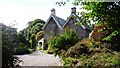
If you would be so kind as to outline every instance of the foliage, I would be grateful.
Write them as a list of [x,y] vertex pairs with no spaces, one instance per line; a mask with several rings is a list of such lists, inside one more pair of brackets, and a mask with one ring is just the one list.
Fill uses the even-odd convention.
[[63,64],[65,65],[63,66],[74,66],[78,63],[78,59],[72,58],[68,57],[70,58],[67,58],[65,59]]
[[56,54],[60,52],[59,51],[63,49],[64,50],[66,50],[72,46],[77,42],[78,42],[79,38],[75,32],[70,30],[67,30],[60,35],[58,35],[58,36],[53,38],[49,41],[48,46],[52,48],[54,53]]
[[[82,2],[81,5],[84,5],[83,9],[90,11],[92,12],[87,13],[86,16],[88,16],[89,20],[90,18],[95,22],[97,22],[96,26],[97,25],[104,25],[104,29],[103,27],[102,30],[107,31],[107,35],[106,33],[103,39],[103,41],[108,43],[112,45],[113,46],[117,46],[118,48],[120,43],[116,41],[119,41],[120,37],[120,31],[119,27],[120,29],[120,25],[119,21],[120,23],[120,18],[119,13],[120,15],[120,9],[119,11],[120,7],[120,1],[116,2]],[[120,50],[119,48],[117,49],[115,49],[114,47],[112,48],[118,51]]]
[[28,46],[23,43],[19,43],[19,45],[15,47],[14,52],[15,55],[20,54],[26,54],[31,53],[31,52],[28,47]]
[[[102,44],[102,43],[91,40],[90,40],[86,38],[87,39],[84,39],[79,42],[74,46],[73,46],[66,51],[68,52],[64,51],[61,51],[61,55],[60,56],[64,62],[63,64],[66,66],[73,66],[88,67],[104,67],[108,66],[106,67],[115,66],[120,66],[120,57],[119,59],[120,53],[118,52],[113,52],[106,47],[107,46],[106,44]],[[83,45],[85,46],[80,46]]]
[[[74,0],[73,4],[78,6],[82,6],[82,9],[86,10],[86,12],[83,12],[81,13],[82,17],[82,23],[86,23],[88,24],[95,23],[96,29],[93,29],[92,37],[93,35],[94,37],[94,38],[90,40],[85,39],[79,42],[87,46],[88,52],[89,53],[80,55],[79,60],[79,61],[76,65],[76,66],[87,67],[103,68],[108,67],[120,67],[120,49],[120,41],[119,43],[120,35],[120,5],[120,1],[114,2],[89,2],[90,0],[84,0],[84,2],[80,0]],[[65,63],[63,64],[69,65],[73,64],[72,61],[74,59],[76,59],[75,55],[71,60],[71,57],[70,57],[62,56]],[[72,56],[73,56],[73,53],[78,53],[79,51],[78,52],[74,52],[75,46],[74,46],[69,49],[69,55]],[[62,0],[61,2],[57,2],[57,4],[64,5],[71,0]],[[64,56],[66,54],[64,50],[63,52]],[[101,26],[105,26],[103,27],[101,29]],[[117,51],[115,54],[114,51]],[[96,1],[98,0],[93,0]],[[95,42],[98,41],[100,42]],[[85,1],[89,1],[87,2]]]
[[[114,54],[108,53],[97,53],[95,54],[91,57],[87,57],[83,56],[80,58],[79,63],[78,62],[77,66],[88,67],[102,67],[100,68],[107,67],[119,67],[120,65],[120,57],[119,59],[120,54],[118,53]],[[84,59],[82,57],[86,57]]]
[[[30,48],[34,48],[35,50],[38,39],[40,39],[42,37],[40,31],[42,32],[42,28],[45,23],[46,22],[40,19],[36,19],[33,21],[28,22],[27,26],[28,24],[27,28],[24,29],[19,32],[20,40],[21,38],[21,43],[23,43],[29,47]],[[39,33],[38,34],[38,32],[39,32]],[[23,40],[24,40],[24,41],[23,42]]]
[[[80,0],[74,0],[73,3],[73,5],[80,6],[82,6],[82,10],[83,9],[87,11],[81,13],[82,17],[82,23],[88,23],[86,24],[96,23],[95,25],[99,26],[103,26],[104,24],[104,28],[101,28],[100,31],[102,32],[95,32],[93,36],[96,36],[101,37],[97,39],[100,40],[101,42],[101,40],[110,44],[113,46],[118,46],[118,48],[120,43],[116,41],[119,41],[120,37],[120,28],[119,30],[120,26],[120,22],[119,24],[120,20],[120,14],[119,16],[120,12],[120,9],[119,11],[120,7],[120,1],[114,2],[95,2],[98,0],[94,0],[94,2],[93,2],[89,0],[82,1]],[[58,2],[58,4],[63,5],[70,1],[71,0],[64,0],[60,2]],[[114,47],[112,48],[118,51],[120,50],[120,48],[116,49]],[[105,31],[108,33],[103,32]],[[106,36],[103,36],[104,35]]]
[[39,31],[38,33],[37,31],[36,38],[37,41],[43,38],[43,31]]
[[31,52],[29,50],[30,46],[30,42],[27,40],[26,39],[22,33],[20,31],[18,34],[17,32],[18,40],[17,38],[18,43],[17,41],[18,45],[14,46],[13,50],[14,52],[14,54],[26,54]]
[[120,38],[120,30],[116,30],[113,32],[108,36],[103,38],[103,42],[104,41],[109,44],[110,45],[108,45],[110,49],[114,51],[115,50],[116,51],[120,51],[120,45],[119,47],[120,43],[120,42],[118,42]]
[[24,44],[29,46],[30,44],[28,40],[26,40],[25,36],[20,32],[19,31],[18,36],[19,43],[24,43]]
[[68,2],[70,1],[68,0],[63,1],[65,0],[60,0],[62,1],[57,1],[56,4],[60,5],[58,6],[63,6]]
[[103,52],[107,52],[106,47],[105,49],[105,45],[103,45],[98,42],[96,42],[87,38],[81,40],[73,46],[69,48],[65,54],[64,53],[65,57],[79,58],[81,56],[79,55],[86,54],[92,54],[90,55],[97,53]]
[[17,31],[13,28],[9,26],[3,25],[5,24],[0,23],[0,28],[2,28],[2,31],[0,35],[2,35],[2,67],[5,68],[13,67],[13,55],[12,57],[13,53],[13,47],[16,46],[17,46],[17,41],[18,43],[17,38]]
[[79,58],[81,56],[79,55],[86,54],[87,54],[88,50],[88,47],[87,46],[83,44],[78,43],[74,46],[73,46],[67,50],[66,54],[66,58],[67,57]]
[[26,39],[25,38],[22,34],[23,33],[18,33],[19,41],[23,43],[26,43]]
[[24,31],[23,29],[24,34],[23,35],[27,38],[25,39],[30,40],[30,38],[32,34],[36,34],[37,32],[42,31],[42,28],[45,23],[46,22],[40,19],[36,19],[33,21],[28,22],[28,26]]
[[35,49],[37,44],[36,43],[35,34],[32,34],[31,39],[30,37],[31,49]]
[[92,32],[91,39],[92,39],[96,41],[102,41],[102,40],[104,37],[108,32],[107,30],[103,30],[105,29],[103,25],[97,25],[99,26],[94,26],[92,31],[91,34]]
[[48,54],[52,54],[54,52],[55,54],[55,50],[56,50],[53,45],[55,43],[55,39],[56,37],[51,36],[49,41],[47,45],[48,45],[47,52]]

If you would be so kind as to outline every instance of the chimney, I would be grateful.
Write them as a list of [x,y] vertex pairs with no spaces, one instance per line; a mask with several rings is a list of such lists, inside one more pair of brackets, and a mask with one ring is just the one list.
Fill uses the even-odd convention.
[[72,13],[76,14],[76,7],[72,7],[74,8],[71,8],[71,15]]
[[55,9],[53,8],[52,7],[51,14],[53,15],[57,15],[55,13]]

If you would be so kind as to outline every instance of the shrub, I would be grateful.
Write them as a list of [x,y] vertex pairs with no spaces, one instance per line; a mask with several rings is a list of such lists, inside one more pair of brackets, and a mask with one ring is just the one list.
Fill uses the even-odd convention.
[[119,47],[120,43],[120,42],[118,42],[120,38],[120,29],[118,30],[116,30],[107,36],[102,39],[103,41],[109,44],[108,46],[110,47],[108,48],[114,51],[115,50],[116,51],[120,51],[120,45]]
[[53,44],[55,43],[55,38],[53,37],[51,37],[49,43],[48,41],[48,46],[47,53],[50,54],[54,52]]
[[35,38],[35,34],[32,34],[30,38],[31,45],[31,49],[36,49],[37,42]]
[[53,50],[51,46],[50,48],[50,44],[47,50],[48,55],[49,54],[53,54]]
[[106,29],[105,25],[96,25],[92,27],[94,28],[93,29],[91,33],[91,38],[96,41],[101,41],[104,36],[108,33],[108,30],[104,30]]
[[[74,66],[78,63],[78,59],[72,58],[68,57],[70,58],[67,58],[65,59],[63,65],[64,63],[64,66]],[[68,67],[68,68],[69,68],[70,67]]]
[[[13,47],[17,45],[17,42],[18,40],[17,40],[17,31],[13,28],[9,26],[4,25],[4,24],[0,23],[0,34],[1,36],[0,36],[0,40],[2,40],[2,41],[0,41],[2,43],[2,45],[0,45],[0,49],[2,47],[2,68],[10,68],[13,67],[14,65],[13,65],[13,60],[14,59],[12,55],[13,55]],[[0,50],[1,50],[1,49]]]
[[120,57],[119,59],[120,55],[119,53],[114,54],[108,53],[97,53],[95,54],[91,57],[86,58],[82,59],[80,57],[80,60],[78,64],[77,65],[77,66],[90,67],[115,67],[113,66],[119,67],[120,65]]
[[26,54],[31,53],[31,52],[28,47],[28,46],[23,43],[19,43],[19,45],[14,48],[14,54]]
[[75,32],[71,30],[69,30],[64,32],[60,35],[58,35],[58,36],[53,38],[49,41],[48,46],[52,48],[52,52],[53,50],[54,54],[58,54],[59,55],[58,51],[62,50],[62,49],[67,51],[67,49],[68,49],[77,43],[75,42],[78,42],[79,38]]
[[66,55],[68,57],[79,58],[81,54],[86,54],[88,51],[88,47],[86,45],[77,43],[76,45],[72,47],[67,50]]
[[87,38],[86,38],[84,39],[83,39],[76,44],[74,45],[76,46],[73,46],[67,50],[68,51],[62,54],[63,55],[62,58],[65,62],[64,63],[65,65],[68,64],[66,65],[71,64],[73,66],[76,64],[70,61],[74,60],[72,59],[67,60],[69,59],[67,58],[73,58],[77,60],[77,59],[81,59],[80,60],[76,65],[76,66],[80,66],[85,67],[83,66],[87,67],[95,65],[93,61],[95,61],[93,60],[98,61],[98,59],[94,59],[94,60],[92,58],[92,60],[88,58],[94,57],[93,56],[105,53],[110,53],[110,50],[106,48],[106,45],[99,42],[94,41]]
[[87,47],[89,55],[90,54],[91,55],[96,53],[107,52],[110,50],[106,48],[107,45],[100,42],[95,41],[87,38],[83,39],[78,43],[84,45]]

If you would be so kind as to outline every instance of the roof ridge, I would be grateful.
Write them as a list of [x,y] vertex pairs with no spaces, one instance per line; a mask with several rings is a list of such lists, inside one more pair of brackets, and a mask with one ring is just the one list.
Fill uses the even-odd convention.
[[[67,19],[62,28],[66,27],[65,26],[71,18],[73,16],[78,17],[76,18],[78,22],[79,22],[83,19],[77,15],[73,13],[69,16],[69,19]],[[82,25],[84,26],[83,29],[85,26],[85,29],[91,30],[89,25],[85,25],[83,22]]]
[[65,24],[66,20],[64,20],[64,19],[54,15],[53,16],[61,27]]
[[55,15],[52,15],[63,20],[66,20],[62,18]]

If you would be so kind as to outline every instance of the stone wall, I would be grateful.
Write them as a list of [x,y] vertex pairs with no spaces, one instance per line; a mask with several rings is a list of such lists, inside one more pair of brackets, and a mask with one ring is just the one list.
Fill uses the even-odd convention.
[[61,32],[60,28],[58,26],[55,21],[51,18],[49,22],[48,23],[50,24],[47,24],[44,30],[44,39],[47,41],[45,42],[49,41],[49,39],[53,36],[59,35]]

